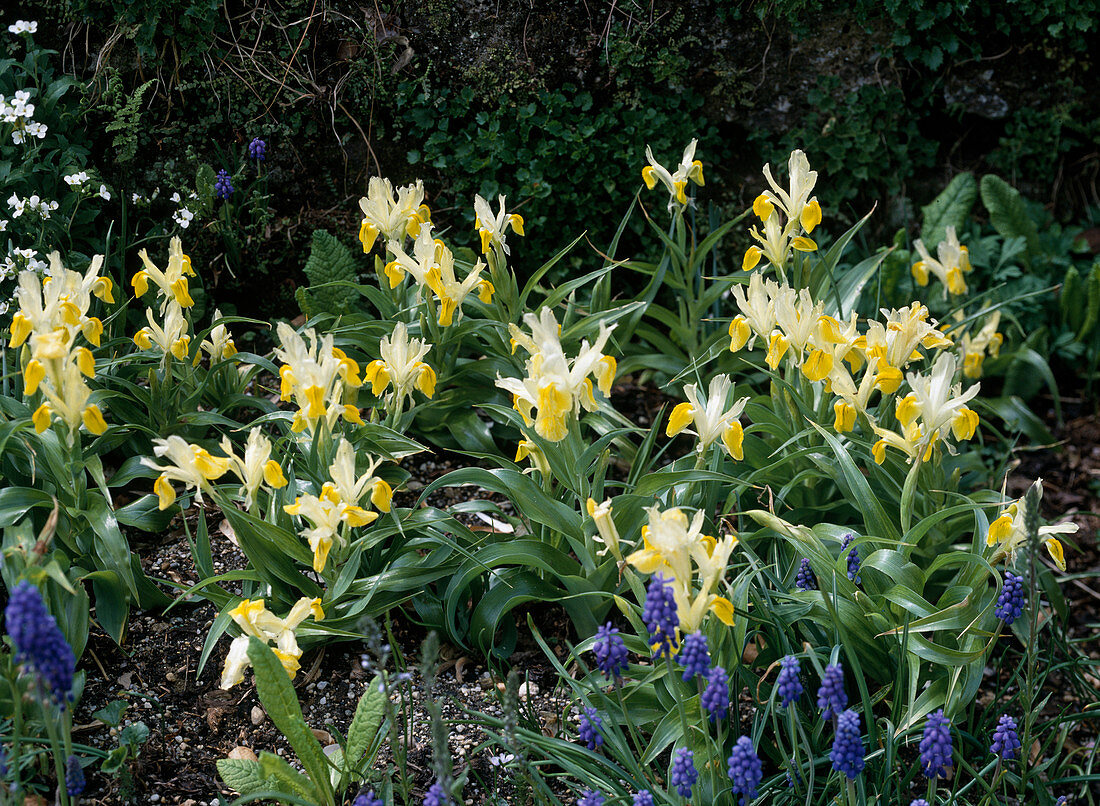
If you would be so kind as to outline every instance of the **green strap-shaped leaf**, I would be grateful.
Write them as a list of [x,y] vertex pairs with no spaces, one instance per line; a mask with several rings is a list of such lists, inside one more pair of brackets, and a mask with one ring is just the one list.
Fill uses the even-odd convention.
[[286,671],[272,650],[257,638],[250,637],[247,653],[253,667],[258,695],[272,721],[287,738],[312,782],[317,797],[324,806],[334,806],[333,793],[328,772],[328,765],[320,745],[306,724],[296,694]]

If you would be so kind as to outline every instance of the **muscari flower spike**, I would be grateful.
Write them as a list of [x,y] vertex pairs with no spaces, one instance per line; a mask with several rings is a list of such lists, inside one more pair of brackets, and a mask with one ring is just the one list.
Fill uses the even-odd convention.
[[994,613],[997,617],[1003,620],[1006,626],[1010,626],[1023,612],[1027,600],[1027,596],[1022,577],[1006,570],[1002,588],[997,600]]
[[705,676],[710,666],[710,657],[708,643],[705,635],[700,632],[690,633],[684,640],[677,660],[684,668],[682,679],[687,682],[693,679],[695,675]]
[[69,755],[66,762],[66,767],[65,782],[66,790],[70,798],[75,798],[82,794],[85,788],[86,783],[83,769],[77,756],[75,755]]
[[757,796],[759,786],[763,778],[762,763],[757,755],[750,739],[746,736],[741,736],[737,741],[727,762],[728,766],[728,776],[732,782],[732,791],[735,796],[740,794],[739,803],[744,806]]
[[690,798],[692,788],[698,777],[698,772],[693,763],[693,752],[685,748],[679,748],[675,754],[669,780],[670,786],[675,787],[678,793],[685,798]]
[[384,806],[384,801],[380,798],[372,790],[358,793],[351,806]]
[[1021,747],[1021,741],[1018,736],[1016,722],[1014,718],[1006,714],[1001,716],[997,726],[994,731],[991,751],[1001,759],[1006,761],[1016,759],[1018,751]]
[[217,175],[215,185],[215,192],[218,198],[225,200],[234,192],[234,188],[232,184],[230,174],[224,169],[220,169]]
[[862,771],[864,767],[864,751],[861,734],[861,722],[859,714],[855,711],[849,709],[840,714],[837,721],[836,735],[830,756],[834,769],[846,775],[850,780],[854,780]]
[[729,693],[729,682],[728,675],[722,666],[716,666],[706,674],[707,685],[701,697],[701,705],[704,710],[709,713],[709,717],[712,722],[727,717],[730,702]]
[[795,584],[798,589],[806,591],[818,589],[817,579],[812,569],[808,558],[802,558],[796,577]]
[[648,586],[645,604],[643,610],[643,620],[650,634],[650,643],[653,649],[655,659],[671,655],[679,622],[672,584],[661,573],[653,575]]
[[917,798],[911,802],[910,806],[930,806],[927,800],[921,798]]
[[592,790],[585,790],[581,797],[576,802],[577,806],[602,806],[605,802],[605,797],[599,792]]
[[822,711],[822,719],[827,719],[838,716],[846,709],[848,701],[844,688],[844,675],[842,665],[838,663],[826,668],[817,699],[817,705]]
[[431,786],[426,794],[423,802],[423,806],[448,806],[450,799],[442,784],[437,780]]
[[787,655],[780,662],[781,668],[777,680],[776,689],[779,696],[781,706],[786,707],[797,700],[802,694],[804,690],[799,678],[800,668],[798,658],[792,655]]
[[259,161],[264,161],[266,157],[266,142],[257,136],[249,143],[248,148],[249,158]]
[[593,646],[597,667],[604,675],[607,680],[620,679],[623,672],[629,668],[627,660],[628,652],[618,629],[611,626],[611,621],[598,627],[596,640]]
[[647,790],[642,790],[632,796],[632,806],[654,806],[654,800],[652,794]]
[[5,611],[5,627],[14,644],[16,661],[30,667],[44,685],[51,699],[63,709],[71,699],[76,660],[73,652],[53,616],[49,614],[38,588],[27,580],[18,583],[11,592]]
[[579,740],[585,743],[588,749],[594,750],[605,742],[601,732],[603,726],[602,721],[595,708],[585,708],[580,717],[578,731]]
[[939,709],[928,716],[920,746],[920,755],[921,767],[926,777],[932,779],[940,777],[946,777],[946,770],[952,766],[952,740],[950,732],[950,722],[944,714],[943,709]]
[[[852,547],[847,557],[847,577],[856,584],[861,584],[861,578],[859,574],[861,560],[858,548]],[[842,554],[846,551],[854,540],[854,535],[848,532],[843,539],[841,549]]]

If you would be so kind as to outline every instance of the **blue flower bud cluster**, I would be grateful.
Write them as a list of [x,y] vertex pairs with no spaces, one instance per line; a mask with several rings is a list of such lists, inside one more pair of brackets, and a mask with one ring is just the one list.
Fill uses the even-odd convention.
[[679,622],[672,584],[662,575],[658,573],[651,578],[648,586],[642,617],[650,635],[650,644],[653,648],[654,657],[660,658],[670,654],[676,639],[676,632]]
[[822,718],[826,720],[832,717],[837,716],[847,708],[848,700],[844,688],[844,677],[842,665],[838,664],[827,666],[818,694],[817,701],[818,708],[822,709]]
[[264,161],[266,157],[266,142],[258,137],[249,142],[248,149],[249,158],[259,161]]
[[603,795],[593,790],[585,790],[581,797],[576,801],[576,806],[604,806],[605,800]]
[[705,676],[710,666],[710,657],[707,639],[700,631],[688,635],[683,642],[680,653],[677,658],[678,662],[684,667],[682,678],[685,682],[692,680],[695,675]]
[[802,558],[796,577],[795,584],[798,589],[806,591],[818,589],[817,579],[812,569],[808,558]]
[[[861,576],[859,575],[861,560],[858,548],[853,547],[847,557],[847,577],[856,584],[861,584]],[[854,539],[854,535],[848,532],[843,539],[841,549],[842,555],[849,547]]]
[[950,722],[944,714],[942,708],[928,715],[922,738],[919,746],[921,766],[927,778],[945,777],[947,768],[952,767],[952,740],[950,732]]
[[1005,625],[1010,625],[1022,614],[1027,600],[1027,596],[1022,576],[1014,574],[1010,571],[1005,571],[1004,582],[996,603],[994,614],[1004,621]]
[[994,731],[991,751],[1003,760],[1012,760],[1017,758],[1017,753],[1022,745],[1017,732],[1017,725],[1014,718],[1006,714],[1000,717],[998,724]]
[[378,797],[372,789],[371,791],[361,792],[358,794],[353,802],[352,806],[384,806],[383,800]]
[[14,644],[16,661],[30,667],[52,700],[63,708],[71,699],[76,660],[73,652],[53,617],[48,612],[37,587],[24,579],[13,588],[5,610],[5,627]]
[[804,690],[799,678],[800,668],[798,659],[792,655],[787,655],[780,662],[781,668],[777,679],[776,688],[781,707],[787,707],[801,696]]
[[726,718],[730,706],[729,685],[729,678],[723,667],[715,666],[706,675],[707,684],[702,694],[701,701],[701,706],[709,715],[711,721]]
[[73,755],[69,755],[66,762],[66,769],[65,782],[66,790],[70,798],[75,798],[82,794],[86,785],[83,769],[77,756]]
[[602,721],[595,708],[585,708],[580,717],[578,731],[579,738],[591,751],[603,744],[604,740],[601,731],[603,726]]
[[611,621],[598,628],[595,642],[593,646],[597,667],[604,675],[607,680],[621,678],[622,673],[628,669],[628,664],[627,660],[628,652],[618,629],[611,626]]
[[693,763],[693,752],[685,748],[681,748],[676,751],[674,758],[669,780],[671,786],[675,787],[677,792],[684,798],[690,798],[692,788],[698,777],[698,772]]
[[423,806],[448,806],[450,799],[442,784],[437,780],[431,786],[426,794],[423,802]]
[[836,733],[830,756],[834,769],[846,775],[850,780],[854,780],[864,769],[864,752],[861,733],[861,720],[858,712],[849,709],[838,715]]
[[751,740],[745,736],[741,736],[737,741],[727,762],[728,766],[728,776],[732,782],[732,791],[734,795],[741,795],[739,803],[744,806],[758,795],[758,788],[763,778],[762,763],[756,753]]
[[218,198],[225,200],[235,191],[229,174],[225,169],[220,169],[216,177],[215,186],[215,192]]
[[652,794],[647,790],[641,790],[632,797],[632,806],[654,806],[654,800]]

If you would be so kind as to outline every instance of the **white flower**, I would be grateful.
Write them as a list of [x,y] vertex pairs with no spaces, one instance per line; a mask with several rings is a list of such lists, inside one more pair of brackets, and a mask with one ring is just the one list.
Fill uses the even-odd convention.
[[29,33],[34,34],[37,30],[37,21],[29,21],[19,20],[15,23],[8,26],[8,31],[13,34],[17,35],[25,33]]
[[100,197],[109,202],[111,198],[111,194],[105,185],[101,183],[98,193]]
[[188,228],[195,215],[188,208],[182,208],[172,215],[173,220],[180,228],[184,229]]
[[0,219],[0,232],[3,232],[7,230],[7,226],[9,222],[8,220]]
[[44,124],[32,121],[26,125],[26,133],[30,136],[35,136],[40,139],[44,139],[48,129]]
[[25,141],[26,137],[26,133],[24,129],[18,128],[12,131],[12,139],[14,144],[21,144]]
[[76,173],[64,176],[64,181],[72,188],[79,188],[89,179],[88,175],[84,170]]
[[181,197],[178,191],[173,193],[170,199],[172,202],[177,203],[181,202]]

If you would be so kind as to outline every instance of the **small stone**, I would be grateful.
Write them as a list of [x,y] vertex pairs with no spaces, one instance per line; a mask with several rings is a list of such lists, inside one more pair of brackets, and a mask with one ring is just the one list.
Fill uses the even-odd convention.
[[259,706],[253,706],[251,710],[250,717],[251,721],[254,726],[258,726],[262,724],[266,716],[265,711]]
[[247,747],[241,746],[236,746],[228,753],[228,759],[241,760],[258,761],[258,758],[254,751]]
[[522,699],[526,699],[530,696],[538,695],[539,687],[534,682],[526,681],[520,685],[518,689],[518,696]]
[[327,681],[318,681],[315,688],[319,691],[323,691],[329,685]]

